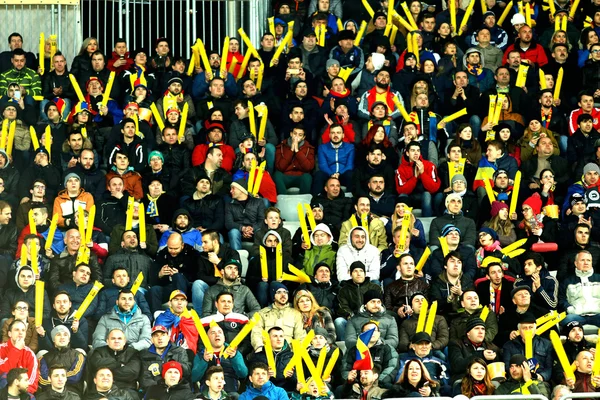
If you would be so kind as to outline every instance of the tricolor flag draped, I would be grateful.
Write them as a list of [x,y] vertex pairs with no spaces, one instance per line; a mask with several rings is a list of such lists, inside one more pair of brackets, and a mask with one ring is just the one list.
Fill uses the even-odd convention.
[[353,365],[352,369],[357,371],[364,370],[369,370],[373,368],[373,361],[369,350],[368,345],[375,330],[375,327],[369,330],[362,333],[358,336],[358,340],[356,344],[356,360]]

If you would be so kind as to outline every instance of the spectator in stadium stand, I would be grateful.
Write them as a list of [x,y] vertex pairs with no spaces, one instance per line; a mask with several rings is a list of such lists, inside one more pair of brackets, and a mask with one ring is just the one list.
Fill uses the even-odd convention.
[[[236,85],[236,81],[233,75],[225,70],[225,77],[221,67],[222,60],[220,54],[216,51],[207,50],[207,54],[211,68],[210,72],[203,71],[197,74],[194,79],[192,89],[192,95],[195,100],[199,100],[206,97],[208,92],[212,93],[210,87],[214,79],[217,78],[224,83],[224,91],[227,97],[234,99],[238,96],[238,86]],[[199,118],[204,119],[200,114]],[[223,64],[223,69],[226,67]]]
[[35,102],[32,96],[40,96],[42,93],[41,78],[34,70],[26,66],[26,52],[20,48],[16,48],[12,51],[10,59],[11,67],[0,74],[0,93],[6,93],[9,83],[17,83],[20,87],[21,95],[26,103],[33,107]]
[[[177,183],[190,167],[190,151],[193,146],[193,138],[187,138],[181,143],[178,142],[178,136],[177,129],[173,126],[168,126],[163,129],[161,136],[161,142],[158,146],[158,153],[164,157],[161,160],[163,164],[162,169],[171,177],[171,182],[166,182],[166,187],[175,189],[178,185]],[[148,164],[150,164],[151,156],[149,153],[148,160]],[[152,171],[158,175],[160,171]]]
[[[62,182],[60,167],[56,167],[49,163],[49,155],[45,147],[41,146],[34,153],[34,161],[24,170],[22,175],[14,168],[13,164],[9,163],[7,158],[3,159],[4,152],[0,150],[0,167],[4,161],[5,163],[0,172],[0,177],[3,178],[5,190],[18,196],[23,200],[21,204],[28,201],[35,202],[42,202],[53,201],[57,193]],[[31,191],[35,183],[39,180],[43,181],[44,187],[44,191],[33,194]]]
[[[151,276],[150,274],[152,263],[152,259],[138,247],[138,240],[136,232],[132,230],[126,230],[121,233],[120,240],[120,247],[115,251],[111,251],[110,254],[103,267],[103,282],[108,286],[111,282],[113,271],[118,267],[125,267],[130,277],[135,277],[134,281],[140,272],[144,272],[144,280],[141,287],[143,291],[146,290],[148,280]],[[116,241],[117,237],[113,237],[110,241]]]
[[590,46],[590,52],[591,58],[585,61],[582,71],[582,87],[587,88],[594,90],[594,102],[600,102],[600,96],[598,91],[600,88],[600,82],[598,77],[600,76],[600,43],[595,43]]
[[57,226],[62,229],[76,228],[74,214],[77,213],[80,207],[89,212],[94,203],[94,199],[93,195],[85,191],[81,186],[81,178],[74,173],[70,173],[65,176],[63,185],[65,189],[59,192],[54,201],[53,214],[58,214]]
[[182,112],[186,103],[188,106],[188,118],[195,121],[196,115],[195,107],[190,94],[183,92],[183,81],[181,77],[176,76],[171,78],[167,83],[167,87],[164,95],[155,102],[160,116],[166,115],[166,111],[175,105]]
[[321,192],[312,196],[311,205],[316,203],[322,205],[323,217],[322,222],[334,227],[334,231],[332,232],[336,238],[337,236],[335,231],[337,226],[341,226],[344,221],[349,218],[352,213],[352,199],[345,196],[345,194],[341,187],[339,179],[331,176],[326,182]]
[[576,181],[569,186],[562,209],[563,215],[565,215],[570,207],[569,201],[571,196],[576,193],[581,195],[589,199],[586,192],[593,191],[600,186],[600,168],[597,163],[589,162],[583,168],[583,175],[579,181]]
[[378,325],[381,339],[387,344],[391,346],[395,349],[398,345],[398,327],[396,322],[392,316],[386,312],[386,308],[383,304],[383,296],[379,290],[370,290],[363,295],[363,305],[359,308],[358,312],[350,318],[346,327],[346,334],[345,339],[346,347],[349,348],[356,345],[358,336],[364,324],[371,321],[376,321]]
[[202,233],[195,228],[193,219],[188,211],[182,208],[176,210],[171,221],[171,225],[168,230],[162,233],[159,243],[159,250],[164,249],[167,245],[168,238],[175,233],[180,234],[184,242],[197,250],[200,250],[202,243]]
[[429,292],[431,301],[438,300],[438,308],[441,314],[449,320],[449,313],[456,313],[460,307],[460,302],[463,292],[472,287],[472,281],[470,277],[464,273],[463,266],[463,257],[460,252],[451,249],[443,259],[443,272],[436,276],[432,276],[432,281]]
[[6,386],[0,391],[0,398],[13,399],[20,399],[27,400],[34,397],[27,392],[31,381],[28,376],[28,369],[26,368],[15,367],[7,371],[5,381]]
[[541,382],[532,374],[526,357],[521,354],[513,354],[509,360],[509,372],[510,378],[501,384],[494,393],[497,395],[520,394],[524,395],[531,394],[540,394],[550,399],[550,397],[546,382]]
[[589,114],[582,114],[577,117],[577,125],[578,129],[568,138],[567,151],[567,160],[571,166],[572,176],[578,178],[581,174],[582,168],[588,163],[593,162],[597,162],[597,156],[596,154],[597,144],[600,139],[600,135],[597,130],[593,125],[594,123],[593,117]]
[[226,196],[230,195],[230,187],[232,183],[231,175],[221,167],[223,160],[223,152],[219,145],[208,148],[205,162],[201,165],[189,169],[181,181],[181,188],[184,195],[192,196],[196,189],[197,182],[200,176],[208,175],[212,182],[212,193],[221,196]]
[[[214,77],[208,81],[208,93],[202,99],[198,100],[194,89],[191,96],[197,101],[196,108],[197,116],[198,120],[206,120],[211,114],[211,110],[214,106],[222,111],[224,121],[230,121],[233,114],[232,101],[232,97],[227,94],[229,85],[232,81],[236,91],[238,90],[234,80],[230,81],[225,81],[219,77]],[[194,88],[197,81],[201,75],[199,74],[194,79]]]
[[[123,113],[118,104],[115,100],[109,100],[107,105],[101,104],[103,97],[103,93],[105,89],[106,81],[104,81],[95,76],[91,76],[85,81],[85,85],[80,84],[83,90],[85,88],[84,98],[93,116],[92,120],[100,127],[104,128],[108,128],[118,124],[124,117]],[[112,93],[116,93],[115,90],[119,86],[113,86]],[[98,52],[98,57],[104,58],[102,54]]]
[[[106,59],[102,51],[96,50],[91,56],[91,69],[82,74],[81,78],[78,82],[81,88],[87,87],[87,83],[92,79],[96,79],[100,82],[103,89],[107,87],[109,81],[110,71],[106,66]],[[115,79],[109,98],[117,100],[120,96],[120,86],[119,81]],[[92,108],[94,101],[93,101],[88,103]]]
[[329,126],[329,143],[321,144],[317,149],[319,169],[314,175],[312,192],[316,193],[322,188],[329,177],[334,175],[350,191],[352,191],[352,173],[354,166],[354,143],[344,143],[344,131],[341,125],[336,123]]
[[198,341],[198,333],[191,316],[187,311],[188,302],[185,293],[179,290],[174,290],[169,297],[169,305],[168,309],[157,316],[155,325],[159,325],[165,327],[168,331],[171,342],[187,350],[192,354],[196,354]]
[[[581,129],[579,117],[584,114],[589,114],[593,123],[593,130],[596,131],[600,130],[600,108],[595,108],[594,97],[594,93],[590,90],[582,90],[578,95],[578,104],[579,108],[572,110],[568,118],[569,128],[569,135],[573,136],[578,128]],[[586,133],[590,133],[588,128]],[[590,118],[585,119],[589,120]]]
[[121,75],[124,72],[133,66],[134,60],[130,56],[127,46],[127,41],[123,38],[116,38],[115,41],[114,48],[112,52],[111,57],[108,61],[108,69],[115,72],[117,76]]
[[565,378],[565,384],[575,393],[591,393],[600,391],[600,376],[594,375],[592,370],[594,361],[594,354],[588,350],[583,350],[578,354],[574,363],[576,370],[574,371],[575,379],[571,378]]
[[268,231],[275,231],[279,235],[284,257],[291,258],[292,256],[292,243],[290,231],[283,227],[283,222],[281,218],[281,211],[275,207],[270,207],[265,210],[263,224],[260,225],[260,229],[254,233],[254,243],[249,253],[251,257],[259,257],[260,253],[260,247]]
[[286,139],[277,146],[275,157],[275,172],[273,177],[277,188],[277,193],[286,193],[288,187],[299,187],[299,194],[309,194],[312,183],[311,173],[315,165],[315,148],[309,143],[304,126],[300,124],[294,127],[290,133],[290,137]]
[[[250,366],[248,379],[251,385],[247,385],[246,390],[239,396],[239,400],[250,400],[259,397],[263,397],[272,400],[285,400],[289,398],[286,392],[283,388],[277,386],[269,380],[269,368],[267,364],[263,363],[256,363]],[[221,391],[221,395],[223,395],[224,391]]]
[[[600,248],[597,247],[591,239],[590,234],[592,229],[587,222],[581,222],[576,225],[573,233],[574,241],[571,246],[565,248],[563,252],[561,252],[561,259],[559,263],[556,277],[559,283],[575,273],[575,259],[577,255],[581,250],[588,250],[592,256],[594,272],[598,270],[598,264],[600,261]],[[585,208],[585,204],[580,194],[575,194],[571,197],[576,201],[580,202],[575,205],[572,210],[580,204]]]
[[369,238],[369,243],[378,249],[379,253],[387,248],[387,243],[386,230],[383,222],[378,216],[370,212],[371,208],[370,197],[359,195],[355,197],[355,204],[354,208],[356,212],[352,216],[351,218],[343,222],[341,228],[338,243],[341,246],[349,242],[350,238],[349,234],[353,227],[354,223],[353,219],[362,226],[361,217],[366,214],[367,218],[367,230]]
[[[373,363],[380,368],[380,375],[378,380],[378,384],[383,387],[390,387],[393,383],[398,370],[398,354],[392,346],[386,343],[381,339],[379,327],[375,322],[367,322],[361,328],[361,332],[365,332],[374,329],[374,331],[369,342],[365,343],[369,349]],[[362,373],[354,368],[354,364],[356,360],[356,345],[346,350],[342,366],[342,378],[350,384],[355,379],[355,375]]]
[[415,261],[412,255],[405,253],[398,258],[397,271],[394,278],[399,277],[391,283],[384,287],[384,302],[386,309],[392,312],[394,316],[398,315],[402,319],[409,317],[414,312],[411,308],[411,300],[413,295],[417,293],[427,293],[429,286],[426,282],[415,270]]
[[[116,303],[120,290],[125,289],[131,289],[132,283],[130,279],[129,272],[124,266],[116,266],[112,270],[112,279],[110,284],[105,285],[98,295],[98,302],[95,314],[94,319],[98,320],[110,310]],[[139,308],[141,309],[142,313],[148,317],[151,322],[153,320],[153,316],[151,312],[142,290],[138,290],[135,294],[134,299]]]
[[162,75],[162,79],[157,93],[164,93],[168,87],[168,83],[172,78],[177,77],[182,80],[182,89],[183,93],[192,93],[193,78],[187,75],[186,71],[189,64],[184,58],[180,57],[174,57],[171,65],[169,69]]
[[123,126],[121,131],[122,135],[116,143],[109,143],[105,150],[104,158],[107,162],[108,166],[110,170],[107,174],[107,183],[111,176],[118,175],[122,176],[125,182],[127,190],[137,199],[143,198],[141,176],[139,173],[143,171],[147,161],[147,148],[140,138],[136,136],[134,119],[127,118],[122,122]]
[[[11,68],[11,60],[12,52],[17,49],[22,49],[23,43],[23,38],[21,34],[17,32],[14,32],[9,35],[7,39],[9,50],[0,53],[0,72],[5,72]],[[26,66],[34,71],[38,67],[38,63],[35,55],[31,52],[25,52],[26,60]]]
[[98,218],[95,219],[94,224],[100,228],[105,235],[111,235],[114,226],[126,224],[126,213],[128,201],[130,194],[124,188],[124,182],[122,176],[115,175],[106,180],[106,190],[103,195],[98,201],[99,205],[97,214]]
[[326,337],[329,344],[334,345],[336,341],[336,333],[334,323],[332,318],[331,311],[326,308],[319,305],[312,294],[306,290],[297,290],[294,299],[294,308],[298,310],[302,313],[304,324],[304,328],[308,334],[310,330],[317,327],[324,328],[326,331]]
[[[582,351],[593,348],[593,344],[584,337],[583,324],[577,321],[573,321],[562,327],[560,334],[567,337],[563,345],[569,362],[573,363],[576,359],[578,354]],[[553,368],[553,378],[555,382],[561,382],[564,378],[563,370],[558,363]]]
[[[35,118],[30,120],[31,115],[28,115],[28,111],[33,111],[23,107],[17,102],[11,101],[3,103],[0,107],[0,112],[2,116],[3,122],[13,124],[15,131],[13,143],[14,148],[10,158],[7,155],[4,167],[8,167],[10,162],[20,171],[24,171],[29,164],[31,141],[31,137],[27,127],[34,124]],[[6,191],[9,193],[15,194],[16,185]],[[8,171],[0,173],[1,178]],[[15,180],[12,184],[17,185]]]
[[302,314],[288,304],[289,296],[289,292],[286,286],[279,282],[275,282],[271,285],[270,292],[271,298],[273,302],[268,306],[259,311],[260,322],[256,324],[252,331],[251,342],[254,349],[257,350],[263,347],[263,343],[261,334],[261,330],[268,330],[274,326],[278,326],[283,319],[287,322],[283,325],[285,339],[289,342],[293,339],[297,339],[301,340],[306,336],[306,332],[303,327]]
[[144,255],[144,259],[148,260],[148,275],[143,275],[149,277],[147,282],[151,285],[150,292],[150,307],[153,312],[160,310],[163,303],[166,302],[170,294],[176,290],[185,293],[189,293],[192,283],[196,279],[199,253],[191,246],[183,242],[181,235],[177,233],[172,235],[167,242],[167,246],[157,253],[154,262],[148,257]]
[[53,310],[48,318],[44,317],[43,322],[41,327],[37,327],[39,348],[43,350],[49,350],[53,348],[53,344],[51,338],[51,332],[57,326],[61,325],[66,327],[70,331],[71,345],[72,348],[88,349],[88,323],[86,317],[79,320],[75,320],[71,301],[67,292],[58,292],[54,297],[52,306]]
[[[216,265],[222,277],[215,283],[209,287],[205,294],[203,302],[201,316],[206,317],[212,315],[218,311],[218,298],[221,293],[229,293],[236,298],[235,304],[231,310],[235,313],[244,314],[250,317],[260,310],[260,306],[256,300],[255,296],[247,286],[241,283],[240,272],[242,265],[238,258],[224,258]],[[216,239],[211,238],[213,245],[218,244],[218,235]]]
[[9,340],[8,333],[8,328],[14,320],[18,320],[23,321],[26,325],[27,329],[25,337],[25,345],[31,349],[34,353],[38,351],[38,336],[35,325],[35,318],[29,316],[29,305],[25,300],[20,300],[11,305],[12,318],[4,319],[2,327],[2,341],[5,342]]
[[380,273],[380,261],[379,254],[380,252],[378,248],[370,244],[369,236],[367,230],[360,225],[349,229],[347,243],[341,246],[338,250],[336,260],[337,278],[339,282],[351,279],[351,272],[352,264],[356,261],[360,261],[364,271],[373,283],[379,283]]
[[[410,318],[405,319],[399,327],[399,344],[397,349],[400,353],[404,353],[418,350],[417,346],[420,341],[415,341],[415,337],[418,317],[421,312],[423,303],[426,298],[424,293],[418,292],[412,295],[409,303],[412,313]],[[448,325],[444,317],[440,315],[436,314],[431,334],[428,334],[428,343],[432,345],[427,348],[426,356],[430,354],[434,357],[445,361],[446,357],[443,352],[449,342]],[[424,357],[420,353],[419,357]]]
[[189,382],[191,377],[192,362],[189,360],[187,351],[181,347],[171,342],[167,328],[161,325],[155,325],[152,329],[152,334],[151,338],[152,344],[149,349],[141,351],[139,354],[141,361],[140,389],[147,391],[149,387],[157,384],[160,380],[161,376],[160,372],[165,364],[175,361],[180,364],[181,368],[180,375]]
[[542,256],[538,253],[530,251],[526,253],[522,256],[524,274],[515,280],[514,287],[525,286],[529,286],[534,294],[534,303],[540,307],[549,311],[557,308],[558,302],[558,296],[559,284],[556,278],[550,274]]
[[[50,266],[48,278],[46,282],[51,293],[55,293],[61,284],[72,281],[72,272],[74,271],[77,257],[81,244],[82,239],[79,230],[72,228],[65,232],[64,240],[65,246],[63,251],[52,259]],[[89,262],[91,273],[91,279],[94,281],[98,280],[102,281],[103,277],[102,270],[97,261],[97,257],[91,255]]]
[[507,63],[509,54],[515,50],[519,52],[523,61],[531,65],[535,64],[536,68],[544,67],[548,62],[546,54],[542,46],[533,39],[532,28],[526,25],[522,25],[518,30],[518,36],[514,44],[509,45],[504,52],[503,64]]
[[[93,335],[93,347],[96,351],[107,343],[111,344],[111,335],[118,331],[123,335],[123,345],[126,337],[127,343],[133,349],[140,351],[149,348],[151,343],[150,339],[151,333],[150,321],[141,311],[135,302],[133,293],[128,289],[124,289],[120,291],[117,303],[113,308],[110,313],[103,316],[99,321]],[[122,349],[115,348],[113,350],[117,351]]]
[[514,277],[506,274],[502,263],[493,261],[486,266],[486,277],[478,279],[475,283],[475,287],[479,298],[480,303],[483,307],[487,307],[498,316],[514,308],[511,295],[514,285]]
[[9,341],[0,344],[0,356],[5,362],[0,365],[0,379],[4,380],[11,369],[18,367],[25,369],[28,376],[27,381],[28,385],[27,392],[33,394],[37,391],[39,382],[39,363],[33,351],[25,345],[26,325],[23,321],[16,320],[11,323],[8,329]]
[[558,310],[567,312],[567,318],[560,323],[564,326],[573,321],[578,321],[584,324],[591,324],[595,325],[600,324],[598,320],[598,315],[600,312],[597,305],[597,299],[598,295],[593,290],[600,281],[600,274],[595,273],[593,269],[593,263],[592,256],[587,250],[581,250],[577,255],[575,259],[575,274],[567,277],[566,279],[560,282],[559,293],[559,301]]
[[37,399],[50,400],[59,398],[65,400],[80,400],[80,396],[77,392],[70,390],[70,388],[66,386],[67,380],[67,375],[68,371],[67,367],[60,365],[54,365],[49,369],[47,378],[48,384],[46,390],[37,396]]
[[248,190],[248,181],[244,178],[231,183],[230,193],[232,198],[231,202],[226,204],[225,211],[225,226],[228,231],[229,241],[230,247],[234,250],[242,250],[242,241],[253,241],[256,234],[261,228],[261,221],[265,214],[265,206],[263,200],[249,195]]
[[[133,210],[132,227],[130,231],[126,231],[125,223],[113,226],[110,236],[109,249],[109,254],[114,254],[121,248],[125,247],[124,243],[125,232],[132,232],[136,235],[128,235],[128,240],[125,245],[131,250],[135,248],[142,250],[150,257],[154,257],[158,250],[158,243],[154,229],[151,224],[146,224],[146,241],[144,242],[138,241],[140,226],[139,222],[140,210],[140,203],[136,201],[133,206]],[[142,217],[144,216],[142,208]]]
[[86,355],[79,349],[73,349],[70,344],[71,334],[70,330],[66,327],[62,325],[57,325],[51,332],[53,347],[39,358],[40,372],[39,386],[45,391],[52,389],[55,390],[54,386],[53,375],[54,366],[62,366],[65,371],[65,377],[62,388],[66,388],[80,395],[83,393],[84,385],[84,369],[86,362]]
[[[243,355],[235,348],[231,347],[226,342],[223,330],[217,323],[207,329],[207,333],[210,343],[213,348],[213,352],[208,352],[205,348],[198,352],[194,359],[192,371],[192,381],[196,382],[202,379],[209,368],[216,365],[223,367],[225,375],[225,390],[231,393],[239,392],[239,382],[248,376],[248,369],[245,364]],[[284,376],[282,372],[278,371],[278,377]],[[294,384],[289,390],[295,389],[295,381]],[[224,357],[227,353],[227,358]]]
[[[44,132],[46,127],[50,127],[50,131],[53,137],[53,141],[60,142],[60,146],[55,146],[54,150],[59,149],[66,138],[67,130],[67,120],[71,110],[70,105],[71,104],[69,99],[62,99],[51,94],[50,100],[41,101],[43,106],[40,116],[41,121],[47,123],[47,125],[38,125],[40,128],[44,126]],[[50,90],[62,90],[60,87],[56,87]],[[69,106],[67,110],[67,102],[69,102]],[[51,83],[56,84],[56,81]]]
[[146,393],[146,398],[165,398],[167,395],[169,399],[188,399],[194,396],[190,388],[190,382],[182,375],[182,367],[180,363],[176,361],[170,361],[162,365],[162,379],[155,385],[149,387]]
[[310,234],[310,240],[311,246],[308,250],[304,241],[301,246],[301,250],[296,258],[298,264],[303,266],[303,270],[310,276],[315,275],[317,266],[322,265],[328,266],[331,265],[335,265],[336,257],[336,252],[332,246],[333,240],[333,236],[329,227],[325,224],[319,223]]
[[[0,257],[3,262],[10,264],[14,258],[16,252],[17,238],[17,228],[15,224],[11,223],[12,215],[12,208],[10,204],[4,201],[0,201]],[[2,280],[0,277],[0,283]]]
[[66,170],[66,174],[75,173],[81,178],[81,185],[84,190],[94,196],[95,202],[100,200],[106,189],[106,185],[105,172],[98,168],[98,161],[99,157],[94,150],[85,148],[84,147],[76,158],[75,163]]
[[[10,314],[12,309],[14,311],[15,304],[20,301],[25,301],[29,306],[32,311],[35,309],[35,294],[36,290],[35,282],[37,279],[30,265],[25,265],[17,268],[16,272],[12,275],[16,284],[16,287],[12,284],[6,287],[1,300],[0,301],[0,318],[8,318],[15,313]],[[44,317],[49,317],[50,313],[50,305],[46,291],[44,297]]]
[[[90,281],[90,277],[91,273],[90,266],[84,263],[79,263],[74,269],[72,273],[72,280],[61,285],[60,285],[58,290],[66,292],[70,298],[74,309],[79,309],[94,285]],[[98,303],[98,297],[96,296],[85,311],[82,317],[91,318],[95,314]]]
[[[297,376],[295,371],[284,372],[285,368],[294,355],[291,343],[285,339],[283,329],[277,326],[273,326],[268,332],[273,354],[276,361],[275,366],[276,377],[271,377],[270,381],[277,386],[283,388],[288,392],[292,392],[296,389],[297,381]],[[252,354],[248,361],[250,365],[257,363],[267,363],[266,350],[264,346],[259,352]]]
[[[464,289],[460,297],[460,305],[461,307],[456,315],[450,317],[450,340],[457,340],[463,337],[466,332],[465,330],[469,320],[472,318],[480,318],[482,309],[478,295],[474,288]],[[494,314],[490,313],[484,322],[485,324],[485,341],[492,342],[498,332],[498,321]]]
[[[566,159],[561,157],[556,153],[558,149],[557,145],[548,137],[541,137],[535,145],[534,154],[528,161],[523,160],[521,168],[524,182],[529,182],[528,187],[531,191],[539,192],[543,199],[544,205],[551,204],[558,204],[567,186],[570,176],[570,168]],[[544,175],[548,173],[553,176],[552,180],[545,179]],[[535,174],[539,171],[544,171],[543,173]],[[529,143],[530,148],[533,141]]]
[[[276,186],[269,171],[265,170],[263,174],[261,183],[258,192],[259,195],[265,199],[271,204],[277,204],[277,193]],[[254,153],[250,152],[243,155],[243,162],[239,169],[234,173],[232,179],[235,181],[241,179],[249,180],[249,172],[251,171],[252,161],[257,160],[257,156]],[[255,177],[257,176],[258,170],[255,175]]]
[[208,149],[215,146],[220,148],[223,156],[221,167],[222,168],[229,173],[231,173],[235,159],[236,158],[234,149],[230,145],[226,144],[226,133],[225,129],[221,123],[215,122],[207,126],[207,139],[206,143],[197,145],[192,154],[191,162],[194,167],[200,166],[206,162],[208,155]]
[[385,178],[382,174],[375,174],[370,177],[367,186],[368,190],[365,191],[367,197],[370,201],[372,211],[374,215],[378,215],[387,219],[389,221],[385,224],[386,228],[386,233],[389,234],[391,229],[391,218],[394,213],[395,205],[396,205],[395,194],[389,192],[385,190],[386,185]]
[[510,370],[511,364],[511,357],[516,354],[525,354],[524,332],[528,330],[532,332],[532,347],[538,366],[535,373],[538,376],[532,376],[544,386],[549,393],[550,389],[550,383],[552,375],[552,370],[555,357],[553,356],[552,347],[550,340],[535,334],[536,330],[536,318],[531,312],[525,312],[521,317],[518,324],[518,329],[520,336],[504,344],[502,353],[506,368]]
[[[214,314],[206,316],[201,320],[204,327],[210,326],[213,322],[218,324],[223,329],[225,336],[225,341],[230,343],[243,328],[246,323],[250,320],[244,312],[244,314],[233,311],[236,307],[233,293],[226,291],[221,291],[216,297],[213,308],[215,309]],[[250,341],[250,337],[248,336],[238,345],[238,349],[245,358],[253,351]],[[252,315],[255,313],[247,313]]]
[[121,380],[114,380],[113,376],[118,376],[122,371],[122,369],[101,366],[93,370],[90,374],[93,378],[93,385],[89,384],[85,399],[88,400],[101,400],[107,398],[118,398],[122,400],[137,400],[138,398],[133,389],[121,389],[114,383],[121,383]]

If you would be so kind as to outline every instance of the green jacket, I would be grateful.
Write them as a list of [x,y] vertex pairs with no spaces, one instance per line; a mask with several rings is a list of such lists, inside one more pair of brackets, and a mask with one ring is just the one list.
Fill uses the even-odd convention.
[[329,266],[331,270],[335,270],[336,253],[332,248],[331,244],[327,244],[322,246],[311,246],[311,248],[305,251],[303,262],[303,268],[305,273],[309,276],[314,276],[314,268],[318,263],[323,262]]
[[517,381],[511,378],[501,384],[496,390],[494,394],[500,395],[517,394],[521,394],[525,395],[530,394],[541,394],[547,397],[551,396],[546,389],[543,384],[536,380],[532,380],[527,383],[521,381]]
[[34,96],[39,96],[42,92],[41,80],[38,74],[31,69],[25,67],[20,70],[11,69],[0,74],[0,93],[5,94],[10,83],[17,83],[25,88],[27,92],[27,95]]

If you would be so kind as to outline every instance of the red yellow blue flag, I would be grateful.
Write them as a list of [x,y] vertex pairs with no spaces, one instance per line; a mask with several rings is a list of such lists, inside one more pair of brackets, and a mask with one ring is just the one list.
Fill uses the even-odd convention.
[[373,328],[360,334],[357,341],[356,346],[356,359],[353,365],[352,369],[357,371],[364,370],[369,370],[373,368],[373,361],[369,350],[368,345],[375,330],[375,328]]

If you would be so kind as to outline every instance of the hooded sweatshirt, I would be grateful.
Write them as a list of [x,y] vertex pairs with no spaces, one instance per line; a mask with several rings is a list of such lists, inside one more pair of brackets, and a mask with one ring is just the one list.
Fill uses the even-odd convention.
[[[182,235],[184,243],[189,245],[201,252],[202,250],[202,236],[201,232],[194,228],[194,222],[193,218],[188,210],[182,208],[175,211],[169,230],[162,234],[159,244],[159,250],[161,250],[167,246],[167,241],[171,234],[176,232]],[[182,215],[188,216],[188,226],[183,232],[176,227],[176,219]]]
[[[336,259],[337,278],[339,282],[351,279],[349,268],[352,263],[356,261],[361,261],[365,266],[365,274],[373,281],[378,281],[380,272],[380,263],[379,250],[374,246],[370,244],[368,232],[362,226],[358,226],[353,228],[349,231],[347,243],[339,247]],[[362,230],[365,235],[365,243],[363,247],[359,249],[352,243],[352,233],[356,230]]]
[[[314,275],[315,266],[320,263],[326,263],[333,271],[334,269],[336,254],[332,247],[333,240],[333,236],[328,226],[323,223],[318,224],[310,235],[311,248],[305,251],[304,255],[303,264],[304,271],[310,276]],[[316,245],[314,238],[314,233],[317,231],[321,231],[327,233],[329,236],[329,241],[325,244],[321,246]]]

